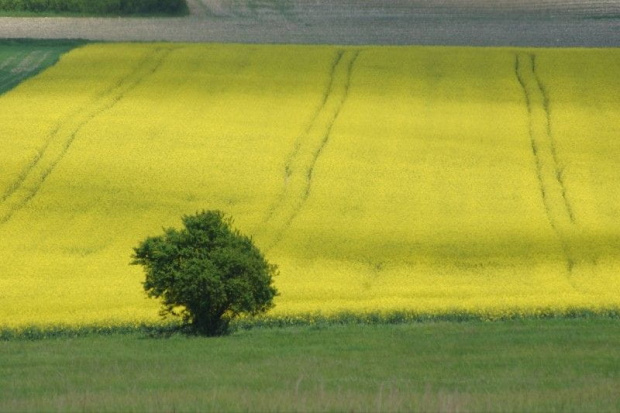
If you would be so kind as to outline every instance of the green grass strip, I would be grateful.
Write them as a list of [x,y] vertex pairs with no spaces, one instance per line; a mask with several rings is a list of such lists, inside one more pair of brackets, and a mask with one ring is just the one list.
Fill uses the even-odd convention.
[[189,14],[189,10],[185,0],[65,0],[0,0],[0,15],[19,16],[82,16],[86,17],[97,16],[182,16]]
[[[297,327],[309,327],[324,328],[341,325],[389,325],[444,322],[458,323],[467,322],[491,322],[547,320],[551,319],[564,320],[601,320],[620,319],[620,309],[593,310],[576,308],[563,311],[544,311],[534,314],[521,314],[513,313],[505,316],[487,315],[479,313],[456,312],[441,314],[425,314],[406,312],[374,313],[340,313],[332,315],[310,314],[291,316],[265,316],[257,318],[236,319],[231,325],[230,333],[259,329],[273,329]],[[191,334],[190,330],[177,321],[163,321],[158,323],[121,324],[72,326],[66,325],[30,326],[15,328],[0,328],[0,341],[27,340],[39,340],[59,338],[73,338],[95,336],[138,334],[148,337],[169,337],[176,334]]]
[[45,69],[55,64],[59,59],[61,55],[78,46],[85,44],[85,41],[79,40],[40,40],[13,39],[9,40],[0,40],[0,94],[4,93],[12,89],[23,81],[39,73]]

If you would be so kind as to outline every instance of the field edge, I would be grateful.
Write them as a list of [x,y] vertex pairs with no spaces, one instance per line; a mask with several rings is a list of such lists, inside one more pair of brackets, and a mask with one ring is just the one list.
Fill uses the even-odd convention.
[[[440,322],[459,323],[469,322],[490,323],[513,321],[566,320],[620,320],[620,308],[591,309],[585,308],[573,308],[563,310],[549,309],[526,313],[508,312],[503,314],[459,311],[442,313],[424,313],[403,311],[358,313],[350,312],[342,312],[328,315],[317,313],[290,315],[265,316],[254,318],[244,318],[233,320],[229,334],[256,329],[279,329],[297,327],[326,328],[332,326],[363,325],[427,324]],[[33,340],[98,336],[139,334],[149,337],[169,337],[176,334],[193,334],[178,320],[163,320],[159,322],[123,323],[72,325],[29,325],[18,327],[0,327],[0,341]]]

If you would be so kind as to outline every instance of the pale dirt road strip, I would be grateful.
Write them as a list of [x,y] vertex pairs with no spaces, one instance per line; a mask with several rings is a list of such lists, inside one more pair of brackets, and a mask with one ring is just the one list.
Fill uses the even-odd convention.
[[234,42],[243,43],[362,44],[508,46],[620,47],[620,0],[434,0],[245,0],[188,0],[191,16],[179,18],[0,18],[0,38],[75,38],[109,41]]

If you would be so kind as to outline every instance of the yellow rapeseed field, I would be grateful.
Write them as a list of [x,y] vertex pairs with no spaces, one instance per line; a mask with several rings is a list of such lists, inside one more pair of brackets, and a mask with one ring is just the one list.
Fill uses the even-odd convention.
[[273,316],[315,313],[406,311],[433,314],[464,312],[494,316],[580,309],[600,310],[620,307],[620,49],[553,49],[142,44],[92,44],[71,51],[54,66],[0,97],[0,326],[142,322],[156,320],[158,303],[144,298],[141,268],[129,265],[132,248],[148,235],[158,235],[164,226],[180,226],[180,216],[204,209],[220,209],[232,215],[239,230],[250,234],[281,271],[275,282],[280,292]]

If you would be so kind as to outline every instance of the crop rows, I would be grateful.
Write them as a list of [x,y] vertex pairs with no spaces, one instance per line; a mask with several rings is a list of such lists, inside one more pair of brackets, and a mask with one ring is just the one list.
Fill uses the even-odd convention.
[[180,216],[203,209],[221,209],[235,217],[237,228],[251,236],[281,270],[275,282],[281,294],[265,324],[354,317],[487,319],[585,314],[616,314],[620,303],[620,224],[616,199],[620,199],[617,137],[620,130],[620,82],[614,75],[620,56],[616,49],[471,49],[467,48],[124,44],[84,45],[64,56],[59,63],[0,97],[0,135],[4,149],[0,154],[0,315],[3,327],[74,325],[139,325],[157,322],[157,304],[143,297],[141,269],[129,266],[132,249],[144,237],[160,232],[162,226],[178,226]]

